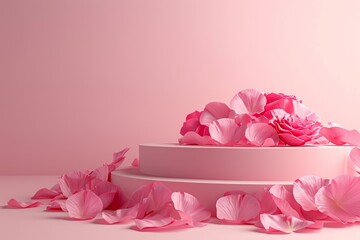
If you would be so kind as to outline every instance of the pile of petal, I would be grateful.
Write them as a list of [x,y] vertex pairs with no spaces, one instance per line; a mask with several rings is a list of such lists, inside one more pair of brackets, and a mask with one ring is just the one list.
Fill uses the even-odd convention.
[[223,197],[219,198],[216,204],[217,214],[217,218],[225,222],[236,224],[253,224],[270,232],[278,232],[289,233],[298,231],[305,228],[316,229],[322,228],[324,224],[331,223],[349,224],[360,221],[360,177],[347,175],[343,175],[330,180],[316,176],[309,175],[300,178],[296,180],[291,188],[289,186],[275,185],[268,189],[263,189],[255,194],[250,194],[242,192],[235,192],[225,193]]
[[[47,210],[53,210],[67,212],[71,219],[84,220],[93,219],[100,215],[104,221],[110,224],[125,222],[133,219],[138,230],[155,230],[164,228],[181,227],[196,227],[205,225],[206,221],[210,219],[210,212],[204,209],[195,197],[185,192],[173,192],[160,182],[155,182],[144,186],[139,189],[129,198],[124,195],[120,187],[110,182],[110,173],[115,170],[121,165],[125,158],[125,153],[130,149],[126,148],[123,150],[114,154],[114,160],[110,164],[106,164],[92,171],[77,171],[61,176],[56,184],[51,189],[43,188],[37,191],[29,202],[21,202],[15,199],[10,199],[7,206],[10,208],[30,208],[45,205]],[[136,158],[133,163],[134,167],[138,165],[138,161]]]
[[245,146],[283,146],[287,145],[292,146],[326,144],[330,142],[337,145],[349,144],[356,146],[360,146],[360,135],[358,131],[354,130],[350,131],[330,123],[327,127],[320,122],[320,118],[300,101],[295,96],[278,93],[263,93],[253,89],[246,89],[235,95],[230,102],[230,105],[220,102],[209,102],[202,111],[195,111],[187,115],[187,116],[179,133],[184,136],[179,139],[179,144],[206,145]]

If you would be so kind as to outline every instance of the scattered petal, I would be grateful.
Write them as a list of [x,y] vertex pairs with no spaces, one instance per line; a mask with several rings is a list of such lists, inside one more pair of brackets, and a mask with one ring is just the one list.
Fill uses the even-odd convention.
[[125,158],[125,154],[131,149],[127,147],[128,148],[125,148],[119,152],[113,154],[113,160],[108,166],[109,173],[110,173],[119,167],[123,162]]
[[39,189],[31,198],[32,199],[51,199],[62,193],[60,193],[51,189],[43,188]]
[[66,201],[64,200],[54,200],[56,201],[51,201],[48,205],[46,209],[49,210],[54,210],[67,212],[66,205]]
[[38,201],[22,202],[19,201],[15,199],[10,199],[7,204],[8,207],[11,208],[32,208],[37,207],[41,205],[42,205],[42,203]]
[[284,214],[275,215],[265,214],[261,214],[260,217],[261,222],[263,226],[266,230],[270,232],[275,231],[279,231],[284,233],[288,233],[295,232],[310,226],[314,224],[314,222],[297,218],[293,216],[288,216]]
[[194,145],[215,145],[217,144],[216,141],[209,136],[200,136],[198,133],[194,132],[187,132],[184,136],[179,139],[179,143],[181,144]]
[[135,205],[134,207],[123,209],[119,209],[115,211],[111,212],[103,212],[102,214],[102,218],[107,222],[110,224],[119,223],[134,219],[135,219],[138,213],[138,211],[139,205]]
[[275,203],[279,209],[282,213],[288,216],[293,216],[297,218],[302,218],[301,213],[301,207],[295,200],[293,194],[288,191],[284,186],[280,185],[275,185],[271,187],[269,191]]
[[261,207],[260,214],[264,213],[271,214],[275,213],[277,209],[277,207],[272,197],[272,196],[267,188],[263,188],[261,189],[255,193],[254,197],[259,201]]
[[320,134],[326,138],[331,142],[334,144],[338,145],[342,145],[347,144],[354,146],[360,146],[360,133],[356,130],[348,130],[341,127],[334,127],[326,128],[328,127],[324,127],[320,129]]
[[245,133],[245,137],[247,138],[249,142],[256,146],[273,146],[278,145],[279,141],[279,137],[276,131],[273,127],[266,123],[251,123],[247,128]]
[[360,177],[355,177],[347,175],[342,175],[332,180],[329,185],[323,187],[319,190],[315,196],[315,202],[318,209],[323,213],[327,215],[337,221],[344,223],[350,223],[355,222],[360,220]]
[[91,219],[95,217],[103,210],[103,206],[102,201],[97,195],[90,190],[83,190],[69,197],[66,201],[66,209],[68,210],[70,218],[81,219]]
[[138,166],[139,168],[139,163],[140,163],[138,158],[135,158],[132,163],[132,166],[137,168]]
[[152,229],[156,230],[161,229],[168,226],[174,222],[175,221],[174,218],[170,217],[166,217],[159,214],[158,214],[151,217],[142,219],[135,219],[135,223],[137,227],[139,230]]
[[264,94],[254,89],[248,89],[241,91],[236,95],[234,97],[231,101],[230,104],[231,109],[232,109],[238,114],[249,114],[251,115],[263,112],[266,104],[266,98]]
[[248,194],[234,194],[230,195],[224,196],[218,199],[216,203],[216,210],[217,218],[224,221],[231,223],[245,223],[254,219],[259,215],[261,208],[259,201],[254,197]]
[[353,170],[360,174],[360,148],[355,147],[355,148],[352,149],[349,155],[349,160],[351,164],[352,170]]
[[61,191],[62,192],[64,196],[68,197],[80,191],[85,189],[85,186],[88,182],[90,180],[89,175],[84,172],[80,171],[77,171],[61,176],[59,180],[59,184]]

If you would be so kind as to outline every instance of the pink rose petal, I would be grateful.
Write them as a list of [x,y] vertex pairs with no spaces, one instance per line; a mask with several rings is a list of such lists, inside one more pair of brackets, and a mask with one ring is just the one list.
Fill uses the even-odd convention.
[[269,189],[263,188],[256,192],[254,196],[259,202],[261,207],[260,214],[264,213],[271,214],[275,213],[277,209],[277,207],[273,199],[271,193],[270,195]]
[[213,122],[209,125],[209,129],[210,135],[214,140],[222,144],[226,145],[231,144],[235,144],[241,140],[244,136],[245,129],[244,127],[240,127],[235,121],[235,119],[227,118],[222,118],[224,119],[219,119]]
[[320,134],[326,138],[331,142],[337,145],[342,145],[347,144],[355,146],[360,146],[360,133],[356,130],[349,130],[339,127],[334,127],[326,128],[328,127],[324,127],[320,129]]
[[54,210],[67,212],[66,205],[66,201],[64,200],[54,200],[56,201],[51,201],[48,205],[46,209],[49,210]]
[[356,171],[359,175],[360,173],[360,148],[353,148],[350,153],[349,155],[349,159],[352,170]]
[[139,204],[134,206],[135,207],[123,209],[119,209],[115,211],[111,212],[103,212],[102,214],[102,218],[107,222],[110,224],[119,223],[134,219],[135,219],[138,213]]
[[103,181],[108,181],[109,179],[109,169],[108,164],[107,166],[106,164],[102,166],[97,168],[90,173],[90,175],[91,177],[99,179]]
[[91,219],[97,216],[103,209],[103,204],[101,199],[94,193],[90,190],[83,190],[69,197],[66,201],[66,208],[68,211],[69,215],[71,218],[80,219]]
[[266,98],[264,94],[254,89],[247,89],[242,91],[241,91],[236,95],[234,97],[231,101],[230,104],[231,109],[232,109],[238,114],[248,114],[252,115],[254,114],[263,112],[266,102]]
[[138,166],[139,168],[139,163],[140,163],[138,158],[135,158],[132,163],[132,166],[137,168]]
[[10,199],[7,204],[7,207],[12,208],[32,208],[37,207],[41,205],[42,205],[42,203],[38,201],[22,202],[15,199]]
[[171,196],[172,201],[174,205],[174,208],[179,212],[180,212],[181,219],[191,226],[195,226],[199,225],[199,223],[206,221],[210,219],[211,213],[203,208],[200,203],[195,197],[190,194],[182,192],[174,192]]
[[323,213],[327,215],[337,221],[344,223],[348,223],[355,222],[360,220],[360,177],[355,177],[347,175],[343,175],[332,180],[329,185],[323,187],[319,190],[315,196],[315,202],[318,209]]
[[50,189],[44,188],[39,189],[34,195],[33,195],[31,199],[51,199],[62,193],[60,193],[56,191]]
[[143,219],[135,219],[135,223],[138,229],[141,230],[146,230],[150,229],[157,230],[167,227],[171,224],[175,222],[174,218],[166,216],[163,216],[159,214],[155,215],[154,215],[151,217]]
[[284,186],[280,185],[275,185],[271,187],[269,191],[275,203],[279,209],[282,213],[288,216],[293,216],[297,218],[302,218],[301,213],[301,207],[295,200],[292,193],[289,192]]
[[230,195],[224,196],[218,199],[216,203],[216,210],[217,218],[224,221],[231,223],[245,223],[256,218],[259,215],[261,208],[259,201],[254,197],[248,194],[234,194]]
[[278,135],[276,131],[273,127],[266,123],[251,123],[246,130],[245,135],[245,136],[249,142],[256,146],[273,146],[278,145],[279,139]]
[[194,132],[187,132],[184,136],[179,139],[179,143],[181,144],[194,145],[213,145],[218,144],[209,136],[200,136],[198,133]]
[[288,233],[295,232],[310,226],[314,224],[314,222],[297,218],[293,216],[288,216],[284,214],[275,215],[265,214],[261,214],[260,217],[261,222],[265,229],[270,232],[275,231],[279,231],[284,233]]
[[59,180],[59,185],[64,196],[68,197],[80,191],[85,189],[85,185],[87,184],[90,179],[89,175],[84,172],[80,171],[77,171],[61,176]]
[[94,185],[91,189],[101,200],[103,204],[103,208],[106,209],[112,202],[114,198],[117,191],[118,191],[118,187],[110,182],[104,181],[103,181]]
[[131,149],[127,147],[128,148],[125,148],[119,152],[113,154],[113,161],[109,164],[108,165],[108,169],[109,173],[110,173],[119,167],[123,162],[125,158],[125,154]]
[[295,199],[301,206],[304,210],[309,211],[314,211],[318,210],[316,205],[315,202],[315,196],[317,192],[318,192],[320,188],[329,184],[329,180],[325,179],[322,179],[321,177],[310,175],[306,176],[304,176],[298,179],[294,182],[293,193]]
[[279,133],[278,135],[281,140],[287,144],[291,146],[301,146],[305,144],[307,142],[301,139],[302,138],[297,137],[290,133]]
[[228,118],[232,110],[225,104],[220,102],[211,102],[206,105],[205,108],[200,117],[200,124],[208,126],[214,121],[223,118]]

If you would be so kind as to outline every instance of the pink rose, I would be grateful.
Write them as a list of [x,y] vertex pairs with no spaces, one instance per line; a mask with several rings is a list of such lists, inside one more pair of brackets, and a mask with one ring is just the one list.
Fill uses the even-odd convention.
[[200,117],[202,113],[203,112],[195,111],[186,116],[186,121],[184,122],[182,127],[180,131],[180,134],[184,136],[187,132],[196,132],[198,135],[203,136],[209,136],[209,130],[208,126],[207,126],[200,124]]

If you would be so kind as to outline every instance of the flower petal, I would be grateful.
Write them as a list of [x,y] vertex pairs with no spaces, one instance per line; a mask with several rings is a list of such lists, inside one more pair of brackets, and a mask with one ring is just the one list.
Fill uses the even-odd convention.
[[238,142],[244,137],[245,129],[244,127],[240,127],[235,121],[235,119],[227,118],[223,118],[215,121],[210,124],[209,127],[210,136],[216,141],[222,144],[234,144]]
[[344,223],[348,223],[358,221],[360,220],[360,177],[355,177],[347,175],[343,175],[336,178],[331,181],[330,184],[320,189],[315,196],[315,202],[318,209],[323,213],[327,215],[337,221]]
[[171,196],[172,201],[176,210],[182,213],[180,215],[185,222],[190,226],[194,226],[198,225],[198,223],[206,221],[210,219],[211,213],[203,208],[200,203],[195,197],[190,194],[183,192],[174,192]]
[[320,135],[324,136],[326,138],[331,142],[337,145],[342,145],[347,144],[355,146],[360,146],[360,133],[356,130],[348,130],[341,127],[332,127],[328,128],[323,126],[320,130]]
[[259,201],[261,207],[260,214],[265,213],[269,214],[273,214],[277,209],[277,207],[272,197],[272,196],[267,188],[263,188],[261,189],[255,193],[254,197]]
[[54,210],[67,212],[66,205],[66,201],[64,200],[54,200],[56,201],[51,201],[48,205],[46,209],[47,210]]
[[294,134],[286,133],[279,133],[278,135],[281,140],[285,143],[291,146],[301,146],[305,144],[305,141],[300,138],[293,135]]
[[131,165],[134,167],[137,167],[135,168],[139,167],[139,165],[140,163],[138,158],[135,158],[132,163]]
[[231,110],[225,103],[219,102],[209,102],[205,107],[205,108],[200,117],[200,124],[208,126],[214,121],[223,118],[228,118],[231,111]]
[[350,170],[355,170],[356,172],[360,174],[360,148],[356,148],[356,147],[352,149],[349,155],[349,160],[351,164],[352,169]]
[[104,181],[103,181],[96,184],[91,189],[101,200],[103,204],[103,208],[105,209],[111,204],[114,199],[115,195],[118,190],[118,187],[110,182]]
[[264,107],[266,103],[266,98],[264,94],[254,89],[248,89],[241,91],[237,94],[234,97],[231,101],[230,104],[231,109],[233,109],[236,113],[241,114],[248,114],[252,115],[258,113],[260,113],[264,111]]
[[282,213],[288,216],[293,216],[297,218],[302,218],[301,213],[301,208],[300,206],[295,200],[292,193],[289,192],[284,186],[280,185],[275,185],[271,187],[269,191],[275,203],[279,209]]
[[161,229],[168,226],[174,222],[175,221],[174,218],[170,217],[163,216],[159,214],[155,215],[152,216],[152,217],[141,219],[135,219],[135,223],[137,227],[140,230],[151,229],[158,230],[156,229]]
[[68,174],[66,174],[60,177],[59,181],[59,185],[62,192],[64,196],[68,197],[80,191],[85,189],[85,185],[87,184],[90,179],[89,175],[88,175],[84,172],[80,171],[76,171]]
[[258,200],[254,197],[248,194],[235,194],[231,195],[227,195],[222,197],[217,200],[216,205],[216,210],[217,218],[224,221],[232,223],[244,223],[254,219],[259,215],[261,208]]
[[134,206],[135,207],[123,209],[119,209],[115,211],[111,212],[103,212],[102,214],[102,218],[107,222],[110,224],[119,223],[127,221],[133,219],[135,219],[138,213],[139,204]]
[[97,216],[103,209],[103,204],[101,200],[95,193],[90,190],[83,190],[69,197],[66,201],[66,208],[68,211],[69,215],[71,218],[80,219],[91,219]]
[[245,136],[249,142],[256,146],[274,146],[278,144],[279,140],[279,139],[278,135],[276,131],[273,127],[266,123],[251,123],[247,128],[245,134]]
[[15,199],[10,199],[7,204],[7,207],[12,208],[32,208],[37,207],[41,205],[42,205],[42,203],[38,201],[22,202]]
[[125,154],[131,149],[127,147],[128,148],[125,148],[119,152],[113,154],[113,161],[109,164],[108,165],[108,169],[109,173],[110,173],[119,167],[123,162],[125,158]]
[[58,192],[51,189],[46,188],[42,188],[38,190],[31,198],[32,199],[51,199],[61,194],[61,193]]
[[200,136],[198,133],[194,132],[187,132],[184,136],[179,139],[179,143],[181,144],[194,145],[213,145],[218,144],[209,136]]
[[261,214],[260,217],[261,222],[265,229],[270,232],[275,231],[280,231],[284,233],[289,233],[297,231],[310,226],[314,224],[314,222],[297,218],[293,216],[288,216],[284,214],[275,215],[265,214]]
[[304,176],[298,179],[294,182],[293,193],[295,199],[301,206],[304,210],[309,211],[313,211],[318,210],[315,203],[315,196],[317,192],[318,192],[320,188],[329,184],[329,180],[321,178],[321,177],[310,175],[306,176]]

